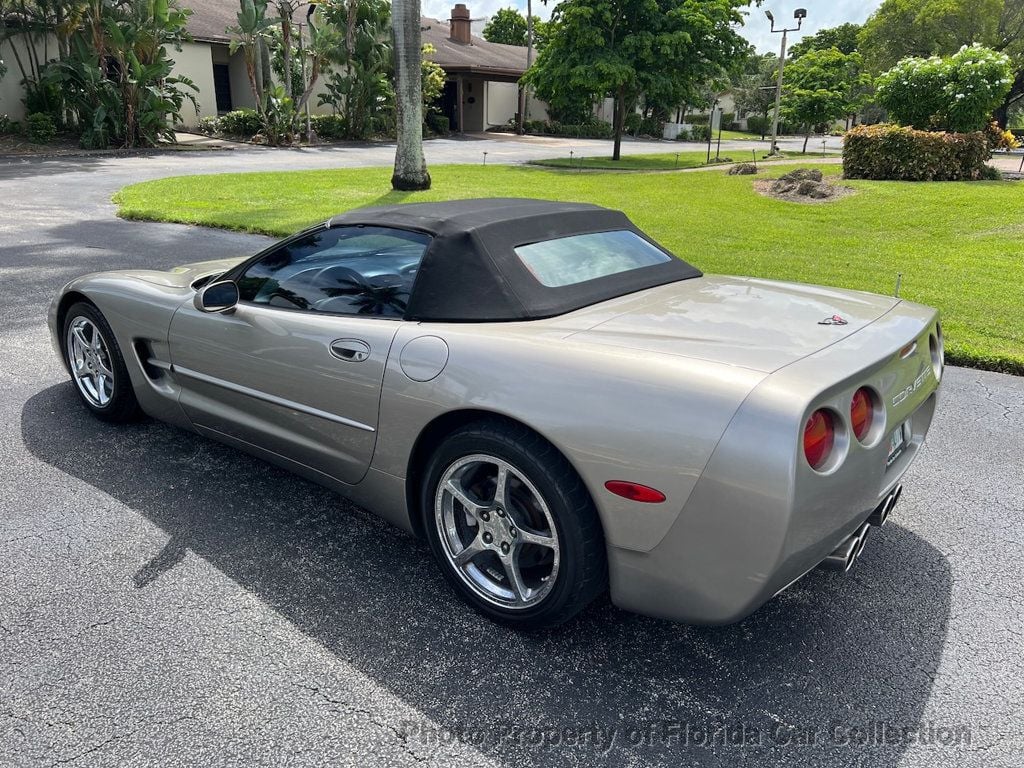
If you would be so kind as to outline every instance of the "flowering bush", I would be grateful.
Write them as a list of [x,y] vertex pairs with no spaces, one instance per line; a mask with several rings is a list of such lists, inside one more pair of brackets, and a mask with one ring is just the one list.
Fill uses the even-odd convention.
[[1013,82],[1011,63],[1008,56],[977,45],[962,48],[951,57],[906,58],[876,80],[878,103],[888,110],[891,118],[901,124],[920,129],[957,132],[971,132],[985,129],[991,113],[1003,102]]
[[889,124],[868,126],[859,126],[846,133],[843,155],[844,174],[847,178],[914,181],[937,181],[976,180],[984,178],[986,163],[991,154],[986,134],[982,132],[954,133],[921,131]]

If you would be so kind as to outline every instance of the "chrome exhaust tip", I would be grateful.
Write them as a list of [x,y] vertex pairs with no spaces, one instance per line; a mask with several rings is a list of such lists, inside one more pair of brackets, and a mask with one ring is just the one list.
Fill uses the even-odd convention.
[[879,527],[883,526],[899,500],[902,493],[902,484],[894,489],[869,517],[868,521],[871,525]]
[[871,527],[870,523],[865,522],[857,531],[846,539],[818,565],[821,569],[845,573],[849,571],[862,553]]

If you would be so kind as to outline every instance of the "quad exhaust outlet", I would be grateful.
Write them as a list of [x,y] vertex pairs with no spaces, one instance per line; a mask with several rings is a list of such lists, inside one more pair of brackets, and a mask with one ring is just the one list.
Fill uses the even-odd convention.
[[880,527],[884,525],[900,497],[902,492],[902,486],[897,486],[878,506],[861,526],[820,563],[819,567],[826,570],[836,571],[845,573],[849,571],[862,553],[872,526]]

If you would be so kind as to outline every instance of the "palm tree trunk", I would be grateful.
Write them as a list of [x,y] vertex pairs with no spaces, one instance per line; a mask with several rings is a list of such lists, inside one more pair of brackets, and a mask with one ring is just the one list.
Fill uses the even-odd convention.
[[613,110],[613,119],[614,137],[613,154],[612,158],[615,162],[621,159],[621,144],[624,124],[625,100],[624,88],[621,85],[616,92]]
[[392,187],[397,190],[415,190],[430,189],[431,182],[423,154],[422,137],[423,128],[421,23],[420,0],[394,0],[392,7],[392,23],[394,39],[397,134],[397,145]]
[[285,75],[283,84],[286,96],[294,99],[292,77],[292,59],[291,18],[293,10],[290,2],[282,2],[279,6],[279,12],[281,20],[283,62]]

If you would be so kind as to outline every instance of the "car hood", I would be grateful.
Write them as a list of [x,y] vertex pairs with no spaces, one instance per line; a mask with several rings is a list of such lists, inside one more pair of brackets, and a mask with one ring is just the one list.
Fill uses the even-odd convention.
[[575,342],[584,342],[701,359],[770,373],[852,335],[884,315],[899,303],[898,299],[854,291],[749,278],[707,276],[699,279],[682,281],[634,295],[611,316],[569,336]]
[[154,284],[172,287],[187,287],[200,277],[222,273],[241,262],[243,257],[224,259],[192,263],[176,267],[168,271],[150,270],[124,270],[118,271],[119,275],[130,277]]

